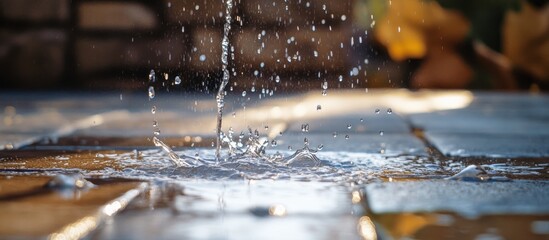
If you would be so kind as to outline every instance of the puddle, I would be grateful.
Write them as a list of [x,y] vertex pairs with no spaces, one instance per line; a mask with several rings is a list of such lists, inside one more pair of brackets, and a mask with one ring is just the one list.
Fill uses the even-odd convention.
[[[331,182],[343,184],[350,183],[362,184],[374,181],[405,181],[417,179],[439,179],[449,177],[459,172],[472,162],[482,166],[488,175],[495,178],[522,179],[537,179],[544,180],[549,178],[549,164],[527,159],[496,159],[468,161],[458,160],[438,161],[426,156],[392,156],[366,153],[319,151],[313,154],[320,160],[318,166],[293,166],[277,159],[287,158],[296,152],[290,150],[284,151],[267,150],[265,154],[269,158],[261,158],[249,156],[207,165],[188,168],[175,166],[165,153],[157,149],[127,151],[113,150],[93,151],[89,150],[69,151],[45,151],[19,150],[7,152],[0,152],[0,170],[5,173],[32,174],[40,173],[45,174],[54,174],[60,171],[68,171],[81,172],[89,176],[97,176],[153,180],[158,179],[205,179],[216,180],[239,179],[289,179],[301,181],[312,181]],[[193,156],[199,156],[205,159],[215,159],[215,150],[210,148],[189,148],[181,151],[175,151],[178,155]]]

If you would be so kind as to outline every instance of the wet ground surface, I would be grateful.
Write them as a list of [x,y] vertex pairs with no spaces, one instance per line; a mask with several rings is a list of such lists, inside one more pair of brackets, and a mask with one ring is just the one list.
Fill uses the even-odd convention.
[[[419,239],[547,239],[549,235],[549,145],[549,95],[454,92],[413,92],[393,90],[389,91],[330,91],[326,97],[319,92],[256,99],[228,95],[223,129],[248,138],[248,128],[255,130],[269,143],[264,154],[229,158],[227,150],[222,153],[226,161],[190,168],[177,168],[162,150],[152,144],[153,130],[161,130],[159,138],[174,149],[176,154],[214,160],[215,104],[211,96],[190,96],[178,94],[160,94],[152,101],[139,94],[0,93],[2,111],[0,129],[0,206],[3,213],[0,219],[0,238],[65,237],[87,237],[93,239],[370,239],[412,238]],[[305,146],[305,141],[319,160],[319,164],[291,165],[282,160]],[[480,165],[484,172],[464,177],[451,177],[471,164]]]

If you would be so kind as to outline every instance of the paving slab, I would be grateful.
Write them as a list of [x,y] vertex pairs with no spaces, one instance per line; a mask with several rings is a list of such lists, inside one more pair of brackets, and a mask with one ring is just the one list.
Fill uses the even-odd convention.
[[427,181],[392,182],[368,184],[364,189],[366,207],[372,214],[395,213],[442,212],[453,212],[468,217],[477,217],[481,215],[513,214],[534,215],[549,215],[549,181],[534,181],[518,180],[506,182],[474,182],[443,180],[429,180]]
[[370,235],[375,234],[382,239],[535,239],[547,239],[549,235],[549,182],[545,180],[538,181],[518,180],[507,182],[472,182],[445,180],[417,180],[415,181],[405,181],[374,183],[366,185],[363,191],[364,195],[362,201],[367,211],[360,221],[359,228]]
[[24,146],[29,145],[40,140],[41,139],[39,134],[33,133],[2,133],[2,139],[0,139],[0,150],[10,150],[19,148]]
[[110,103],[114,98],[112,95],[108,96],[101,94],[84,94],[80,95],[67,92],[59,93],[54,92],[44,93],[16,93],[4,93],[0,94],[0,107],[3,111],[0,112],[0,116],[3,120],[0,124],[0,134],[7,137],[0,139],[0,149],[17,148],[47,137],[53,137],[67,134],[75,130],[89,127],[101,124],[107,118],[111,118],[117,113]]
[[447,133],[477,133],[494,134],[541,135],[545,136],[549,135],[549,116],[534,116],[530,113],[538,110],[528,109],[522,109],[519,111],[508,110],[504,108],[504,110],[484,110],[465,108],[466,109],[440,111],[434,112],[408,115],[412,124],[416,127],[423,129],[428,132]]
[[94,237],[104,239],[169,239],[175,237],[189,239],[332,239],[359,239],[356,229],[357,216],[352,215],[353,205],[350,199],[348,190],[328,184],[287,181],[268,181],[243,181],[221,182],[199,181],[175,183],[183,187],[182,192],[173,196],[173,201],[169,208],[159,208],[155,210],[134,208],[114,218],[112,225],[105,228],[94,234]]
[[412,125],[423,130],[428,141],[444,154],[448,156],[465,157],[475,156],[482,157],[549,157],[549,111],[546,111],[546,107],[549,103],[549,96],[545,95],[525,94],[508,94],[486,93],[475,93],[472,102],[464,108],[411,114],[407,115]]
[[362,217],[359,225],[363,232],[368,233],[368,237],[375,233],[379,239],[423,239],[427,240],[450,239],[458,240],[463,239],[535,239],[546,240],[549,236],[549,222],[547,216],[541,215],[484,215],[474,219],[468,218],[452,213],[442,212],[444,213],[396,213]]
[[435,147],[447,156],[456,157],[465,157],[478,156],[504,158],[515,158],[522,157],[543,158],[549,157],[549,135],[517,134],[495,134],[473,133],[450,133],[428,132],[424,134]]
[[[5,238],[58,238],[62,239],[69,238],[80,238],[86,235],[104,222],[108,214],[113,215],[125,207],[128,202],[140,193],[138,182],[132,182],[104,184],[88,189],[48,188],[44,187],[53,177],[25,176],[0,176],[0,210],[2,214],[0,221],[0,237]],[[119,207],[115,209],[111,207],[115,205]]]

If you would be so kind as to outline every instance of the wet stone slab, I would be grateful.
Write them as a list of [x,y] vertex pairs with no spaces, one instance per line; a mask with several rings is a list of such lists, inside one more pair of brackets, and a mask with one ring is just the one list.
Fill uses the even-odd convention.
[[532,135],[518,134],[514,135],[506,134],[461,133],[446,133],[428,132],[424,135],[434,144],[434,146],[445,155],[455,157],[465,157],[478,156],[506,158],[528,157],[537,158],[549,157],[549,135]]
[[[142,187],[139,182],[111,182],[99,181],[94,187],[83,189],[78,189],[66,187],[49,187],[48,183],[53,177],[35,176],[12,176],[0,175],[0,211],[2,215],[0,219],[0,238],[62,238],[81,238],[103,223],[108,214],[113,214],[124,208],[126,203],[138,195],[141,190],[136,190]],[[113,209],[106,206],[113,203],[120,208]]]
[[515,94],[476,93],[472,102],[466,108],[412,114],[408,115],[412,125],[423,130],[428,141],[444,154],[448,156],[467,157],[471,156],[500,157],[549,157],[549,112],[545,110],[549,102],[549,97],[545,95]]
[[[0,217],[0,237],[45,237],[88,216],[125,191],[136,187],[129,179],[149,182],[150,186],[122,213],[88,236],[100,239],[337,239],[367,239],[376,233],[381,240],[385,237],[421,239],[492,237],[535,239],[549,234],[547,150],[548,126],[547,98],[543,96],[445,92],[373,91],[366,93],[362,91],[331,91],[324,97],[318,90],[307,94],[289,95],[257,101],[250,97],[228,96],[223,129],[233,128],[235,139],[242,132],[246,141],[249,128],[258,130],[260,137],[269,141],[266,155],[288,157],[303,147],[307,137],[310,149],[323,148],[316,153],[321,165],[313,167],[295,167],[252,157],[191,168],[177,168],[162,150],[152,145],[153,120],[157,120],[161,131],[159,138],[181,155],[214,159],[215,102],[212,96],[195,96],[158,93],[152,102],[144,94],[68,94],[54,95],[10,94],[1,96],[4,123],[0,128],[0,134],[14,140],[16,150],[0,150],[0,174],[18,176],[0,181],[0,196],[19,197],[17,201],[0,201],[1,212],[13,217]],[[33,195],[52,175],[79,172],[100,186],[67,199],[52,193]],[[504,182],[465,182],[440,180],[458,172],[469,164],[482,164],[490,176],[512,181]],[[422,136],[451,159],[434,155],[415,134]],[[473,101],[456,110],[455,97]],[[115,184],[100,183],[108,178],[124,178]],[[27,223],[35,217],[33,228],[13,223]],[[362,202],[356,189],[363,189]],[[382,224],[391,234],[383,235]],[[522,156],[531,157],[527,159],[507,159]],[[156,115],[151,113],[152,106],[156,106]],[[366,205],[366,213],[357,203]],[[18,118],[28,118],[23,125]],[[308,124],[307,131],[302,131],[303,124]],[[52,215],[56,220],[45,223]],[[412,133],[412,127],[423,128]],[[161,186],[174,185],[175,190]],[[388,114],[389,106],[395,112]],[[452,101],[444,102],[446,96]]]
[[189,239],[360,239],[356,229],[358,218],[353,214],[354,206],[350,200],[350,193],[346,188],[324,183],[283,181],[200,181],[171,183],[183,189],[171,195],[170,205],[166,206],[155,206],[150,199],[135,203],[124,213],[115,217],[112,223],[91,236],[95,238],[104,239],[170,239],[175,237]]
[[[0,136],[0,149],[7,149],[18,148],[46,138],[55,139],[72,133],[80,135],[102,136],[141,137],[152,135],[152,124],[153,118],[165,125],[163,129],[173,135],[189,134],[196,130],[203,135],[206,131],[211,135],[215,120],[214,119],[215,105],[214,101],[205,95],[186,98],[179,96],[166,96],[160,95],[154,102],[150,102],[145,94],[103,93],[40,92],[32,93],[5,93],[0,94]],[[163,112],[166,108],[167,114],[152,116],[151,107],[158,105],[158,113]],[[204,121],[203,115],[208,115],[209,121]],[[233,105],[228,103],[226,108],[231,109]]]
[[549,184],[546,180],[534,181],[517,180],[508,182],[472,182],[441,180],[424,180],[420,181],[389,182],[368,184],[363,189],[363,197],[362,202],[367,212],[360,220],[358,230],[369,234],[367,236],[377,235],[379,239],[520,239],[547,239],[549,235]]
[[532,109],[510,110],[505,108],[505,106],[500,106],[494,105],[495,109],[476,109],[469,107],[464,109],[440,111],[410,115],[410,120],[414,126],[429,132],[446,133],[475,133],[494,134],[541,135],[545,136],[549,135],[549,127],[548,129],[549,116],[536,116],[532,114],[540,109]]
[[374,214],[396,213],[439,212],[453,212],[463,216],[473,218],[482,215],[514,214],[519,215],[540,215],[549,216],[549,181],[531,181],[519,180],[504,182],[474,182],[443,180],[430,180],[428,181],[394,182],[368,184],[364,189],[365,198],[364,203],[368,211]]

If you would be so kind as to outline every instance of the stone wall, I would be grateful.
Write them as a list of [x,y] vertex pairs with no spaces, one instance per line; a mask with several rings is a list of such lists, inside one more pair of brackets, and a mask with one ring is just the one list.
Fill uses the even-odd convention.
[[[142,89],[146,81],[148,72],[152,69],[172,79],[179,74],[183,80],[182,87],[199,91],[215,88],[220,75],[220,57],[224,18],[224,6],[222,0],[105,1],[53,0],[0,0],[0,60],[2,75],[2,87],[66,88],[71,87],[86,89],[104,88],[109,89]],[[363,59],[357,58],[354,49],[368,38],[367,34],[352,28],[352,1],[324,0],[240,0],[235,3],[233,29],[230,37],[233,45],[231,69],[239,81],[233,88],[248,88],[252,85],[274,84],[272,79],[280,78],[279,88],[289,88],[314,86],[319,87],[323,78],[338,84],[339,75],[349,78],[346,87],[366,84],[366,73],[349,74],[353,67],[362,64]]]

